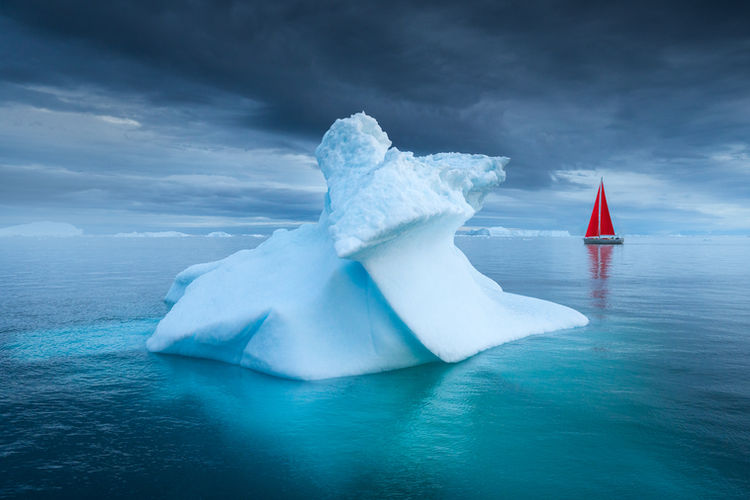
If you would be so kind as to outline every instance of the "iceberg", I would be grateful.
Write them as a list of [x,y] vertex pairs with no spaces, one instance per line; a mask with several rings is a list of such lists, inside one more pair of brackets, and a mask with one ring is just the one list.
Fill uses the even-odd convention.
[[123,232],[114,234],[113,237],[118,238],[175,238],[190,237],[191,235],[186,233],[175,231],[163,231],[159,232],[133,232],[125,233]]
[[545,237],[571,237],[570,233],[565,230],[548,230],[526,229],[508,228],[499,226],[494,227],[480,228],[468,228],[464,230],[460,230],[457,234],[464,236],[502,237],[509,238],[513,238],[518,237],[522,238]]
[[360,113],[336,121],[324,136],[315,156],[329,187],[319,221],[290,231],[280,229],[253,250],[242,250],[222,260],[191,266],[177,276],[165,299],[172,307],[146,343],[150,351],[213,359],[236,364],[281,377],[308,380],[386,371],[433,361],[457,362],[488,348],[532,334],[585,325],[589,320],[573,309],[547,301],[504,292],[497,283],[478,272],[453,242],[457,229],[480,209],[487,193],[504,181],[507,158],[453,153],[419,156],[396,149],[373,117]]
[[0,228],[0,237],[70,237],[83,235],[83,230],[71,224],[55,222],[44,221],[42,222],[36,222]]

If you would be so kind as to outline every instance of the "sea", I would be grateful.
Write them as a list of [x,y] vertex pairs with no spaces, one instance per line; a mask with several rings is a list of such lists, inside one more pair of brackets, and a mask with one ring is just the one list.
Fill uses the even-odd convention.
[[457,364],[435,363],[381,374],[308,382],[279,379],[223,363],[148,353],[143,345],[167,310],[162,300],[176,274],[191,264],[218,259],[262,241],[252,237],[216,238],[5,238],[0,241],[0,497],[110,498],[115,497],[200,498],[750,498],[750,237],[627,237],[624,246],[585,246],[580,238],[456,237],[456,243],[478,269],[510,291],[570,305],[590,318],[589,326],[524,338],[489,350]]

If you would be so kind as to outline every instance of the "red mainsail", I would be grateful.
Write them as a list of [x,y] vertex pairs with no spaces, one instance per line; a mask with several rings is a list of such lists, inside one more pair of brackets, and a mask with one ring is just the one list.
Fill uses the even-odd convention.
[[596,198],[594,206],[588,227],[586,233],[585,237],[594,237],[599,235],[599,207],[600,201],[601,185],[600,185]]

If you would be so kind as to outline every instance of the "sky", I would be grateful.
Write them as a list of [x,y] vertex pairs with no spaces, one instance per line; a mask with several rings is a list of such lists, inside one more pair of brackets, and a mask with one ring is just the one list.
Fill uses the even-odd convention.
[[750,22],[750,5],[745,2],[462,1],[430,2],[168,0],[87,2],[82,0],[3,0],[0,4],[0,226],[47,220],[72,223],[90,233],[167,230],[195,233],[222,230],[235,234],[264,232],[318,219],[326,185],[313,157],[316,144],[334,120],[363,110],[377,119],[397,148],[421,154],[451,151],[510,156],[506,182],[487,198],[484,210],[466,225],[566,230],[575,235],[584,233],[601,176],[604,180],[616,231],[625,234],[750,234]]

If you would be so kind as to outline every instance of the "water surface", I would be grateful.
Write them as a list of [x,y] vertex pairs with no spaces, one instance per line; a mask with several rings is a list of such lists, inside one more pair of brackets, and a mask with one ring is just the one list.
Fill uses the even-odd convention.
[[750,238],[631,238],[621,247],[585,247],[578,238],[500,238],[460,237],[456,240],[478,269],[499,282],[505,290],[560,302],[580,310],[592,320],[588,327],[530,337],[495,348],[456,365],[434,364],[381,374],[308,383],[282,380],[220,363],[146,353],[143,344],[166,309],[161,300],[176,273],[192,263],[213,260],[258,243],[252,238],[119,239],[117,238],[3,239],[0,252],[0,495],[193,497],[215,495],[294,497],[392,496],[469,497],[748,497],[750,484]]

